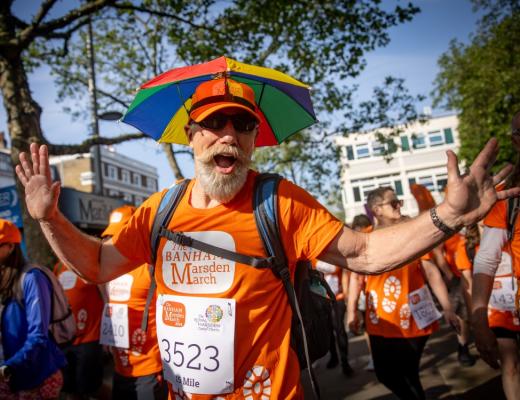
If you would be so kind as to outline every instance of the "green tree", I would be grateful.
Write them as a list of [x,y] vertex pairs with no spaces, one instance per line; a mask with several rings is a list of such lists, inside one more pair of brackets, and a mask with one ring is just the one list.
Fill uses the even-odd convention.
[[[410,4],[404,6],[382,7],[379,0],[347,1],[307,1],[290,2],[279,0],[248,1],[186,0],[90,0],[77,5],[61,4],[56,0],[42,0],[36,13],[31,17],[14,15],[13,9],[14,0],[7,0],[0,3],[0,87],[8,117],[8,127],[12,145],[12,159],[15,164],[19,153],[26,150],[30,142],[47,143],[52,155],[87,151],[92,144],[117,143],[125,140],[143,138],[142,134],[132,133],[110,138],[89,138],[78,144],[58,145],[50,142],[42,132],[40,118],[42,110],[32,97],[26,71],[43,63],[50,65],[60,87],[60,95],[65,99],[74,96],[77,105],[69,110],[81,118],[86,102],[87,67],[85,53],[85,29],[91,20],[94,28],[99,83],[98,94],[100,111],[118,104],[123,110],[129,103],[133,92],[143,81],[173,66],[190,64],[225,54],[244,61],[274,67],[285,71],[312,85],[315,103],[325,122],[334,122],[327,118],[331,110],[348,109],[353,88],[343,83],[345,78],[357,76],[365,64],[364,53],[389,43],[388,29],[409,20],[419,11]],[[31,259],[49,265],[50,253],[37,225],[23,209],[23,220]],[[303,154],[304,160],[325,131],[324,125],[302,134],[303,144],[311,138],[310,145]],[[170,155],[173,168],[176,152],[184,150],[164,146]]]
[[459,131],[461,144],[460,157],[467,161],[473,160],[489,137],[496,137],[502,148],[498,157],[499,164],[513,160],[516,155],[514,150],[510,145],[510,125],[513,115],[520,110],[520,24],[520,1],[499,1],[477,0],[474,3],[475,10],[485,10],[477,30],[472,36],[470,43],[466,45],[452,40],[448,51],[441,56],[438,62],[440,71],[436,78],[433,94],[435,98],[434,105],[457,111],[459,116]]

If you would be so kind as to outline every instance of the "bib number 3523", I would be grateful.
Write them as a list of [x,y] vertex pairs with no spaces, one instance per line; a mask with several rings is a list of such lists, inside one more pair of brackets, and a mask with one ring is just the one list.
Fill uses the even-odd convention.
[[235,299],[190,297],[169,295],[159,295],[157,301],[157,331],[165,378],[169,381],[176,390],[181,390],[186,393],[207,394],[220,394],[232,392],[234,387],[234,348],[235,326]]

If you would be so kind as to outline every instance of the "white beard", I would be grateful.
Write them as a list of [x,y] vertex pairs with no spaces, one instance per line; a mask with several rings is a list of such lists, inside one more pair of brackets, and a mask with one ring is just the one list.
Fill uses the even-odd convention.
[[[206,194],[213,199],[223,204],[227,203],[233,199],[243,187],[247,179],[248,170],[251,162],[250,158],[246,156],[242,150],[231,146],[222,145],[220,146],[214,146],[195,158],[196,176]],[[215,167],[214,154],[224,153],[233,154],[236,158],[234,171],[230,174],[222,174],[216,171]]]

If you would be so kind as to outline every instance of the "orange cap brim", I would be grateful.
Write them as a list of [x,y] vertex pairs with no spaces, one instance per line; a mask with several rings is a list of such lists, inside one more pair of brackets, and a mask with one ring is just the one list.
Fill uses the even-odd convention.
[[212,103],[205,106],[200,107],[195,110],[190,114],[190,118],[195,122],[199,122],[203,120],[210,115],[217,111],[228,108],[245,110],[246,111],[256,118],[259,123],[260,119],[259,115],[246,106],[232,102],[219,102],[217,103]]

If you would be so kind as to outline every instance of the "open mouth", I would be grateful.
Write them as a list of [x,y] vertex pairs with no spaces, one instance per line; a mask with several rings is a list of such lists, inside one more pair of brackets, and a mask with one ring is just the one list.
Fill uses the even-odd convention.
[[228,154],[218,154],[213,157],[213,158],[218,171],[225,174],[231,173],[236,165],[237,159],[235,156]]

